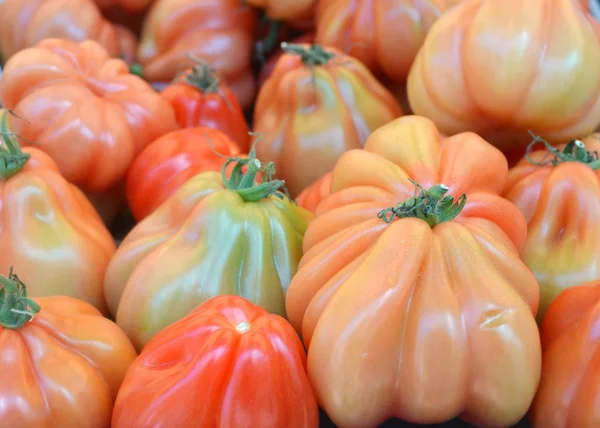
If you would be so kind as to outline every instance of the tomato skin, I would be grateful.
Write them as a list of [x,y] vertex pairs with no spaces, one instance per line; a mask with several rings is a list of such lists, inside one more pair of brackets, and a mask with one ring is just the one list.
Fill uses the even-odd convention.
[[280,57],[271,76],[261,88],[254,110],[254,131],[265,136],[256,148],[257,156],[264,161],[273,161],[277,168],[278,177],[284,180],[292,198],[332,169],[336,161],[345,151],[361,147],[371,132],[404,113],[389,91],[381,85],[362,63],[334,48],[321,48],[316,45],[298,44],[309,55],[333,55],[323,65],[308,66],[298,54],[286,53]]
[[121,8],[129,12],[141,12],[151,4],[154,0],[94,0],[97,5],[103,9],[107,9],[117,7]]
[[[536,276],[540,289],[540,308],[538,312],[538,323],[542,320],[548,307],[560,292],[567,288],[600,278],[600,173],[580,162],[567,162],[554,167],[550,164],[543,166],[534,165],[524,158],[510,171],[504,196],[518,207],[524,215],[528,223],[527,239],[521,251],[521,258]],[[600,150],[597,134],[582,140],[587,150],[592,152]],[[550,159],[546,149],[532,152],[529,156],[535,163]],[[556,146],[562,150],[566,145]]]
[[320,202],[328,196],[331,192],[331,183],[332,173],[330,172],[325,175],[320,179],[304,190],[299,194],[296,200],[297,204],[311,212],[315,212]]
[[187,56],[191,54],[206,61],[225,81],[236,96],[243,108],[249,107],[252,103],[255,93],[255,83],[251,68],[251,60],[253,44],[253,36],[256,25],[256,11],[238,0],[199,1],[195,0],[156,0],[152,5],[144,22],[138,50],[138,59],[142,65],[144,77],[153,82],[171,82],[177,74],[193,65],[193,61]]
[[[471,132],[443,138],[429,119],[407,115],[380,128],[370,135],[364,149],[345,152],[332,171],[331,194],[319,204],[314,220],[309,224],[303,245],[304,254],[286,295],[287,318],[301,335],[308,349],[307,370],[320,405],[338,427],[376,426],[393,416],[417,424],[439,423],[458,417],[476,426],[511,426],[525,415],[533,399],[540,376],[541,355],[539,333],[534,318],[540,296],[535,278],[518,256],[526,236],[526,221],[516,207],[498,195],[505,184],[508,166],[501,152]],[[432,227],[420,218],[402,218],[386,223],[377,217],[379,212],[413,197],[415,188],[409,177],[427,189],[442,182],[455,198],[465,193],[468,201],[457,218]]]
[[[261,69],[258,78],[258,83],[259,87],[262,87],[272,74],[278,61],[285,52],[279,47],[267,60],[264,65]],[[309,32],[301,35],[293,39],[290,43],[310,44],[314,43],[315,39],[314,32]]]
[[21,50],[34,46],[44,39],[53,38],[62,38],[80,42],[87,40],[94,40],[103,46],[112,57],[123,57],[129,62],[133,61],[137,47],[137,40],[132,32],[123,27],[112,24],[103,17],[100,11],[91,0],[79,0],[75,2],[70,0],[5,0],[0,3],[0,27],[1,31],[0,44],[0,54],[4,62]]
[[264,309],[236,296],[225,295],[213,298],[199,306],[184,318],[165,328],[150,341],[128,371],[117,398],[113,414],[113,428],[138,427],[214,427],[225,428],[246,427],[277,428],[281,427],[310,428],[318,426],[318,406],[305,372],[306,355],[298,336],[286,320],[276,315],[268,314]]
[[[335,47],[360,60],[377,76],[382,75],[394,82],[405,82],[410,68],[431,26],[444,12],[462,0],[393,0],[389,1],[371,0],[320,0],[316,11],[316,42],[322,45]],[[397,46],[403,46],[400,51]]]
[[581,74],[581,70],[600,69],[600,25],[574,0],[533,0],[526,3],[516,0],[501,1],[465,0],[442,16],[429,33],[411,68],[407,84],[409,101],[414,113],[431,118],[442,132],[450,134],[468,131],[476,132],[501,149],[524,148],[530,143],[529,129],[553,144],[558,144],[590,134],[600,122],[600,74]]
[[[34,299],[42,308],[30,322],[15,330],[0,327],[0,357],[3,367],[0,377],[0,426],[26,428],[61,426],[65,428],[104,428],[110,425],[113,404],[128,367],[136,359],[136,352],[124,333],[111,321],[105,318],[92,305],[70,297],[61,296]],[[42,283],[34,284],[39,287]]]
[[23,145],[35,145],[53,158],[66,179],[89,192],[100,193],[111,189],[122,180],[135,156],[149,143],[160,136],[177,128],[174,113],[169,103],[153,90],[150,85],[137,76],[130,74],[127,64],[122,60],[110,58],[105,50],[94,41],[85,41],[79,44],[68,40],[45,39],[36,46],[19,52],[6,63],[0,83],[0,98],[5,108],[15,111],[23,120],[13,121],[14,131],[23,137]]
[[126,185],[127,199],[133,215],[137,221],[141,221],[154,211],[186,182],[197,174],[208,171],[220,172],[226,160],[217,154],[228,157],[240,155],[240,148],[224,134],[216,129],[206,128],[187,128],[172,132],[163,136],[152,143],[136,158],[129,170]]
[[597,327],[600,317],[600,281],[596,280],[567,289],[559,294],[549,307],[541,326],[541,334],[543,357],[541,382],[530,412],[530,421],[533,428],[591,428],[599,426],[600,422],[597,403],[600,398],[600,357]]
[[223,132],[231,138],[243,152],[248,152],[250,148],[250,141],[249,128],[242,109],[234,94],[225,83],[214,77],[215,87],[208,89],[195,86],[190,82],[186,81],[187,77],[197,73],[192,69],[188,69],[174,82],[165,88],[161,93],[162,97],[169,101],[175,112],[177,122],[180,128],[209,127]]
[[301,258],[303,234],[313,215],[285,198],[272,195],[255,202],[248,202],[235,190],[227,189],[219,172],[205,172],[192,177],[156,210],[134,227],[120,245],[107,270],[104,284],[108,305],[117,322],[139,350],[161,329],[183,317],[199,304],[217,295],[234,294],[244,297],[273,313],[285,316],[285,292]]
[[248,0],[247,3],[254,7],[264,9],[269,18],[276,20],[291,21],[307,19],[313,17],[317,0]]

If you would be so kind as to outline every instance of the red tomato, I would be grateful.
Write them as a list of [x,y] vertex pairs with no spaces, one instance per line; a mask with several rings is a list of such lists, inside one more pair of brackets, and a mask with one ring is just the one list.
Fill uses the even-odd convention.
[[140,153],[133,163],[128,172],[126,184],[126,190],[127,200],[133,215],[136,220],[140,221],[155,210],[190,178],[200,173],[208,171],[220,172],[225,161],[225,157],[237,156],[241,153],[239,147],[224,134],[217,130],[209,128],[187,128],[166,134],[153,142]]
[[162,91],[162,96],[168,100],[174,109],[178,124],[180,128],[206,127],[218,129],[230,137],[245,152],[249,151],[250,142],[249,129],[241,106],[235,95],[223,81],[217,77],[207,63],[199,61],[195,66],[186,70],[171,84]]
[[112,428],[151,427],[209,427],[230,428],[245,427],[276,428],[283,427],[298,428],[318,426],[318,406],[306,373],[306,355],[301,342],[290,324],[282,317],[272,314],[240,297],[225,295],[210,299],[198,307],[187,316],[162,330],[147,344],[128,372],[117,397],[113,413]]
[[298,205],[312,212],[314,212],[321,201],[331,194],[331,187],[332,173],[330,172],[325,175],[300,193],[296,200]]

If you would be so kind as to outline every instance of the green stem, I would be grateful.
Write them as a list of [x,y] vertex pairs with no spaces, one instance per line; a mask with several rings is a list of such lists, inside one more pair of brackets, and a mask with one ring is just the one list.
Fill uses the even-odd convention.
[[143,69],[142,65],[138,63],[134,63],[129,66],[129,70],[130,74],[133,74],[141,78],[143,78]]
[[[222,168],[222,177],[225,187],[230,190],[236,191],[245,202],[257,202],[262,200],[271,196],[275,196],[281,199],[286,197],[291,201],[290,197],[283,180],[274,179],[275,167],[273,161],[266,164],[261,163],[256,157],[255,147],[261,138],[257,138],[253,144],[247,158],[230,157],[226,157],[215,151],[209,136],[205,134],[214,153],[219,156],[227,159]],[[228,180],[226,173],[228,166],[233,163],[234,165],[233,169]],[[262,173],[262,180],[259,184],[256,180],[257,173]],[[246,172],[242,171],[245,165],[247,168]],[[258,135],[250,132],[250,135],[256,136]]]
[[220,80],[215,73],[215,71],[210,67],[208,63],[190,53],[186,54],[194,63],[191,73],[186,73],[183,77],[186,83],[196,88],[203,93],[214,93],[219,91]]
[[300,56],[303,64],[309,67],[316,66],[321,66],[326,64],[334,58],[336,58],[334,54],[327,51],[317,44],[312,44],[308,49],[299,44],[291,44],[284,42],[280,45],[283,51],[289,54],[294,54]]
[[39,304],[27,297],[26,286],[13,271],[11,266],[8,277],[0,275],[0,325],[5,328],[10,329],[17,329],[23,326],[27,322],[31,321],[40,310]]
[[4,110],[0,119],[0,179],[5,181],[19,172],[23,169],[30,156],[29,154],[22,151],[15,134],[11,133],[8,128],[8,119],[9,111]]
[[467,199],[465,193],[455,201],[453,196],[447,194],[449,188],[443,184],[436,185],[427,190],[423,189],[419,184],[412,180],[410,180],[415,186],[415,191],[413,196],[391,208],[387,208],[379,212],[377,217],[389,224],[395,218],[418,218],[426,222],[432,228],[444,222],[451,221],[459,215],[465,206]]
[[[591,152],[587,150],[584,143],[580,140],[575,139],[568,142],[562,151],[554,147],[545,140],[530,131],[529,132],[533,139],[527,148],[525,158],[531,163],[538,166],[544,166],[549,165],[556,166],[562,163],[569,162],[577,162],[585,164],[594,170],[600,169],[600,161],[598,151]],[[548,152],[544,158],[540,161],[533,160],[530,155],[535,145],[542,142]]]

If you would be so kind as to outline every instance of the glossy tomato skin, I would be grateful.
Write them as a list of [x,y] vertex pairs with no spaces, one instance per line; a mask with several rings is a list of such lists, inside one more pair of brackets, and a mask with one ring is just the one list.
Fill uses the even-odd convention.
[[0,359],[3,369],[0,373],[0,426],[10,428],[33,428],[48,427],[75,428],[105,428],[110,426],[112,407],[128,367],[136,359],[136,352],[124,333],[111,321],[105,318],[92,305],[70,297],[61,296],[35,299],[42,309],[30,321],[14,331],[0,326]]
[[332,173],[330,172],[308,187],[299,194],[296,200],[297,204],[311,212],[315,212],[318,205],[324,199],[331,193],[331,185]]
[[227,189],[219,172],[204,172],[189,180],[155,211],[138,224],[127,236],[119,247],[108,268],[105,278],[105,290],[110,310],[116,317],[117,324],[126,332],[139,351],[155,333],[168,325],[182,318],[198,305],[216,295],[233,294],[242,296],[276,314],[285,316],[285,292],[301,258],[303,235],[312,214],[284,198],[272,195],[256,202],[246,202],[237,191]]
[[263,134],[264,138],[256,148],[258,157],[264,161],[274,161],[279,177],[285,181],[292,198],[332,169],[339,157],[347,150],[362,147],[371,132],[402,114],[402,110],[391,93],[378,82],[364,65],[352,57],[346,56],[340,51],[332,48],[323,49],[314,45],[299,44],[308,55],[332,55],[323,65],[308,66],[299,55],[287,53],[280,57],[271,76],[260,90],[254,112],[254,131]]
[[[528,223],[528,232],[525,244],[521,251],[522,259],[537,277],[540,289],[540,308],[537,321],[541,321],[550,304],[559,293],[567,288],[600,278],[600,173],[580,162],[567,162],[554,167],[550,164],[539,166],[524,158],[510,171],[504,195],[522,211]],[[593,135],[582,140],[588,151],[593,152],[600,150],[599,135]],[[550,159],[546,149],[535,151],[528,156],[535,162],[541,162]],[[562,150],[565,145],[557,146]]]
[[154,211],[186,182],[197,174],[209,171],[220,172],[225,161],[224,157],[234,157],[240,155],[240,149],[233,141],[220,131],[208,128],[186,128],[169,133],[156,140],[143,150],[133,163],[128,172],[126,190],[128,203],[133,215],[137,221],[141,221]]
[[316,42],[325,46],[333,46],[360,60],[376,75],[383,76],[394,82],[404,82],[416,55],[433,23],[448,9],[462,0],[319,0],[316,16]]
[[476,132],[501,149],[524,148],[530,142],[529,129],[554,145],[590,134],[600,122],[600,74],[581,72],[600,68],[600,25],[574,0],[534,0],[524,3],[518,0],[499,1],[465,0],[441,17],[429,33],[411,69],[407,84],[409,101],[414,113],[432,118],[442,132],[450,134],[466,131]]
[[59,172],[55,163],[41,151],[30,147],[22,150],[31,156],[22,171],[5,181],[0,180],[0,255],[0,272],[8,272],[12,265],[27,284],[30,296],[39,297],[66,295],[86,301],[106,314],[107,310],[103,289],[103,283],[105,270],[116,249],[114,240],[87,198],[79,189],[66,181]]
[[133,33],[125,28],[111,23],[103,17],[101,12],[92,0],[3,0],[0,4],[0,55],[4,61],[21,50],[34,46],[40,41],[50,38],[62,38],[80,42],[87,40],[94,40],[103,46],[112,57],[122,57],[129,62],[134,59],[137,46],[137,41]]
[[253,44],[253,36],[256,25],[256,13],[254,9],[239,0],[216,0],[208,1],[186,0],[156,0],[151,7],[143,25],[138,54],[138,59],[143,66],[144,78],[154,82],[171,82],[177,74],[193,65],[192,60],[188,57],[189,53],[208,62],[230,87],[244,108],[249,107],[254,99],[255,84],[251,68],[251,60]]
[[286,320],[276,315],[269,314],[263,309],[240,297],[227,295],[213,298],[199,306],[183,319],[165,328],[150,341],[128,371],[115,405],[113,416],[113,428],[147,427],[208,427],[229,428],[246,427],[277,428],[281,427],[310,428],[318,426],[318,406],[305,372],[306,356],[303,346],[295,332]]
[[540,385],[530,413],[530,420],[534,428],[592,428],[600,425],[600,417],[597,404],[600,399],[600,355],[597,328],[600,317],[600,284],[598,280],[565,290],[551,304],[541,325],[541,335],[543,355],[542,375]]
[[36,46],[19,52],[6,63],[0,83],[0,98],[4,107],[15,111],[23,120],[13,120],[14,131],[23,137],[24,145],[35,145],[53,158],[66,179],[90,192],[104,192],[114,187],[122,180],[135,156],[150,142],[177,127],[174,114],[170,104],[152,89],[150,85],[137,76],[130,74],[126,63],[118,59],[111,59],[105,49],[93,41],[85,41],[79,44],[68,40],[45,39]]
[[[378,129],[369,137],[364,150],[351,150],[342,156],[332,172],[331,195],[322,201],[306,232],[303,257],[286,295],[286,306],[289,320],[301,334],[308,349],[308,373],[321,406],[338,427],[375,426],[394,416],[418,424],[442,423],[457,416],[476,426],[509,426],[516,423],[526,414],[539,382],[541,357],[539,333],[534,318],[540,296],[535,278],[518,256],[526,235],[526,222],[516,207],[499,196],[506,180],[507,165],[502,153],[473,133],[466,133],[443,139],[429,119],[407,115]],[[441,183],[446,185],[451,196],[466,195],[467,202],[457,218],[433,226],[418,218],[400,218],[387,223],[378,218],[378,212],[413,197],[415,189],[410,177],[426,189]]]
[[174,110],[179,128],[207,127],[216,129],[226,134],[238,145],[241,150],[247,153],[250,148],[250,141],[249,128],[245,118],[244,112],[234,94],[224,82],[213,76],[214,87],[208,88],[203,88],[195,86],[192,81],[187,80],[191,74],[195,73],[193,69],[188,69],[174,82],[165,88],[161,93],[162,97],[169,101]]

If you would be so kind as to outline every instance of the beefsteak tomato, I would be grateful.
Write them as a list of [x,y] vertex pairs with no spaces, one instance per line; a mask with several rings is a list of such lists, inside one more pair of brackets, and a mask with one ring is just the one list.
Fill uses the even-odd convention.
[[600,399],[600,342],[598,338],[598,324],[600,320],[600,281],[598,280],[562,291],[549,307],[541,326],[541,335],[543,358],[541,382],[530,413],[530,420],[534,428],[594,428],[600,426],[600,416],[598,412],[598,403]]
[[331,179],[332,175],[331,172],[325,175],[320,179],[308,187],[299,194],[296,200],[297,204],[309,211],[314,212],[321,201],[331,194]]
[[194,60],[198,62],[191,68],[186,70],[176,78],[174,82],[165,88],[161,93],[171,104],[174,110],[179,127],[184,128],[205,127],[214,128],[225,133],[238,145],[240,149],[247,153],[250,148],[250,141],[249,128],[242,109],[236,97],[228,87],[210,68],[208,64],[202,61]]
[[[600,278],[600,160],[597,155],[600,150],[600,133],[582,140],[573,140],[556,148],[546,143],[546,148],[530,153],[511,169],[504,196],[520,209],[528,222],[527,240],[521,251],[521,257],[537,278],[540,289],[540,308],[538,312],[538,322],[542,319],[549,305],[563,289]],[[533,140],[533,144],[538,143],[539,137]]]
[[24,120],[14,122],[14,131],[22,136],[25,145],[34,140],[36,146],[52,157],[67,180],[91,192],[104,192],[116,186],[124,177],[135,156],[149,143],[158,137],[177,128],[174,112],[167,100],[161,97],[142,79],[130,73],[125,62],[118,59],[111,59],[105,49],[94,41],[85,41],[79,44],[69,40],[45,39],[34,48],[24,49],[15,55],[6,63],[0,83],[0,98],[4,107],[13,110]]
[[211,171],[220,172],[227,158],[240,155],[240,148],[224,134],[216,129],[204,128],[186,128],[165,135],[152,143],[144,149],[131,165],[127,177],[126,194],[132,213],[136,220],[140,221],[154,211],[186,182],[193,177],[203,172]]
[[600,74],[585,71],[600,69],[600,25],[574,0],[509,0],[503,1],[465,0],[442,16],[428,34],[411,70],[408,80],[408,97],[413,113],[430,117],[443,132],[450,134],[465,131],[477,132],[502,149],[526,147],[530,141],[528,129],[543,136],[554,145],[593,132],[600,121]]
[[331,195],[322,201],[306,233],[303,258],[288,289],[286,305],[289,320],[301,334],[308,349],[307,371],[321,405],[338,427],[375,426],[393,416],[418,424],[440,423],[458,416],[476,426],[511,426],[526,414],[539,382],[541,359],[539,332],[534,318],[540,296],[534,276],[518,256],[526,236],[526,222],[516,206],[499,196],[506,180],[508,166],[502,153],[475,134],[467,132],[443,139],[430,119],[408,115],[378,129],[369,137],[364,150],[350,150],[339,159],[332,174]]
[[154,0],[94,0],[96,4],[102,8],[107,9],[116,7],[120,8],[129,12],[140,12],[147,8]]
[[237,428],[244,427],[278,428],[282,427],[311,428],[318,426],[319,418],[318,406],[306,373],[306,353],[298,336],[286,320],[238,296],[225,295],[213,298],[200,305],[187,316],[162,330],[150,341],[128,371],[116,401],[112,428],[148,427],[152,426]]
[[293,21],[311,18],[314,14],[316,3],[317,5],[317,0],[245,0],[250,5],[264,10],[268,17],[274,20],[289,21],[293,22]]
[[254,98],[255,84],[251,67],[253,36],[257,21],[255,9],[238,0],[157,0],[152,6],[144,23],[138,53],[138,59],[142,65],[144,78],[154,82],[168,82],[173,80],[177,73],[193,66],[193,62],[189,57],[189,53],[208,62],[226,82],[233,91],[244,108],[249,107]]
[[[92,305],[70,297],[62,296],[34,299],[28,298],[26,287],[12,271],[8,277],[0,276],[0,359],[3,369],[0,373],[0,426],[8,428],[32,428],[47,427],[76,428],[105,428],[110,426],[113,405],[127,369],[136,357],[136,352],[124,333],[111,321],[105,318]],[[43,287],[46,279],[42,279],[37,288]],[[69,281],[68,276],[63,281]]]
[[363,64],[333,48],[324,49],[318,45],[284,44],[285,54],[278,60],[272,75],[261,88],[255,108],[254,119],[255,132],[264,134],[264,141],[257,148],[258,157],[276,164],[292,196],[296,195],[332,169],[340,155],[347,150],[361,147],[371,132],[402,114],[402,110],[391,93],[380,84]]
[[21,273],[22,278],[30,284],[29,293],[36,297],[62,295],[71,296],[90,303],[106,314],[107,309],[103,291],[103,283],[106,267],[116,250],[114,240],[85,195],[76,187],[66,181],[51,158],[36,148],[30,147],[21,150],[17,139],[9,132],[7,111],[0,111],[0,171],[0,266],[0,271],[7,272],[12,265]]
[[103,46],[111,56],[124,58],[127,62],[132,62],[136,54],[137,40],[133,33],[124,27],[112,24],[104,18],[97,6],[90,0],[2,0],[0,4],[0,57],[5,61],[21,50],[34,46],[43,39],[54,38],[68,39],[78,42],[86,40],[94,40]]
[[[281,193],[284,182],[272,179],[272,164],[263,165],[256,159],[253,148],[247,159],[231,158],[224,164],[221,173],[207,172],[198,175],[189,180],[163,204],[134,228],[121,244],[106,273],[105,290],[110,310],[116,317],[117,324],[126,332],[139,351],[159,330],[187,315],[197,305],[217,295],[228,294],[240,295],[276,314],[285,316],[285,293],[302,255],[303,235],[312,214],[294,204]],[[262,183],[254,180],[258,172],[264,173]],[[226,172],[230,163],[235,165],[227,179]],[[245,174],[241,169],[245,166],[249,167]]]
[[384,76],[392,81],[405,81],[411,66],[430,28],[443,12],[463,0],[320,0],[317,7],[316,20],[316,42],[324,46],[332,46],[344,51],[363,62],[374,74]]

